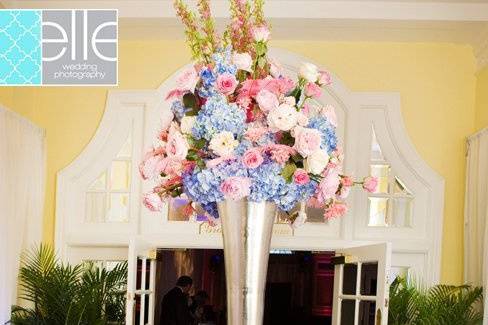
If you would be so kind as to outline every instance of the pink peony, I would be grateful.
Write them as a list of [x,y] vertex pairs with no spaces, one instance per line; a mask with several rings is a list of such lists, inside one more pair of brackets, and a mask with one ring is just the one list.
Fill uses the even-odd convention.
[[270,33],[269,29],[265,26],[263,26],[265,25],[253,28],[252,33],[254,40],[258,42],[265,42],[268,40]]
[[157,155],[153,156],[150,156],[146,159],[141,162],[139,166],[139,170],[141,177],[145,180],[154,178],[160,175],[162,168],[161,166],[164,165],[165,160],[163,156],[161,155]]
[[378,179],[375,177],[367,176],[369,177],[365,177],[363,181],[363,188],[368,192],[372,193],[376,192],[378,184]]
[[253,169],[256,168],[262,164],[264,159],[260,152],[260,150],[256,148],[251,148],[246,151],[242,157],[242,163],[243,163],[245,167]]
[[185,91],[187,91],[194,92],[196,85],[198,81],[198,74],[194,67],[192,66],[191,66],[182,71],[178,76],[176,80],[177,88],[180,92]]
[[172,177],[181,175],[184,170],[184,166],[181,159],[174,157],[169,157],[164,160],[160,166],[160,174],[161,172]]
[[279,106],[279,102],[278,99],[275,94],[265,89],[263,89],[257,94],[256,99],[257,102],[261,110],[265,112],[268,112]]
[[315,129],[308,128],[296,127],[294,134],[295,140],[294,149],[304,157],[307,157],[320,148],[321,140],[321,135],[319,131]]
[[220,75],[219,75],[216,82],[218,91],[224,95],[228,95],[232,94],[235,90],[238,84],[237,80],[236,80],[235,76],[229,73],[225,73]]
[[318,82],[320,85],[330,85],[331,83],[331,78],[330,74],[326,71],[319,71],[319,75]]
[[156,212],[161,211],[162,207],[163,209],[164,204],[159,194],[154,192],[149,192],[144,195],[143,200],[143,204],[151,211]]
[[325,209],[324,218],[328,220],[331,219],[345,215],[347,212],[347,206],[345,203],[339,202],[334,202],[331,206]]
[[268,132],[268,129],[265,127],[251,127],[246,130],[245,137],[248,140],[252,142],[258,142],[262,137],[264,135]]
[[303,185],[308,183],[310,182],[310,178],[307,172],[303,169],[300,168],[295,170],[293,177],[294,182],[299,185]]
[[337,171],[333,169],[327,171],[325,177],[321,181],[318,186],[317,193],[317,197],[320,203],[324,203],[328,200],[334,197],[338,189],[340,182],[339,176]]
[[224,195],[226,199],[237,200],[241,199],[249,195],[250,193],[251,180],[246,177],[229,177],[221,183],[220,188],[221,191]]
[[303,127],[309,124],[309,119],[306,114],[302,111],[298,113],[298,115],[297,122],[298,120],[298,125]]
[[171,127],[168,135],[168,139],[166,145],[166,150],[168,157],[172,157],[181,160],[185,159],[188,152],[189,147],[187,142],[183,135],[175,128]]
[[308,97],[314,98],[318,98],[321,96],[322,92],[321,88],[317,84],[310,82],[306,84],[305,89],[305,95]]

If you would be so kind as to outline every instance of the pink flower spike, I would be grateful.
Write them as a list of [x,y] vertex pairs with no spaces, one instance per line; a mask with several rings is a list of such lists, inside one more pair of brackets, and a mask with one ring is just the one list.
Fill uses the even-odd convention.
[[303,169],[300,168],[295,170],[293,177],[294,182],[299,185],[304,185],[310,182],[310,178],[307,172]]
[[226,199],[237,200],[241,199],[249,195],[250,193],[251,180],[246,177],[229,177],[221,183],[220,188],[221,191],[224,195]]
[[378,185],[378,179],[375,177],[367,176],[369,177],[365,177],[363,181],[363,187],[367,192],[372,193],[376,192]]

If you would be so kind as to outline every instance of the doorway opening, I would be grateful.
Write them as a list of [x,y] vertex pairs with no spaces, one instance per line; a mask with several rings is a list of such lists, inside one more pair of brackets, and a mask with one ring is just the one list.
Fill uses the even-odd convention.
[[[331,324],[333,297],[334,275],[334,267],[330,261],[335,252],[322,252],[279,250],[271,250],[269,258],[266,286],[265,308],[263,325],[309,324],[313,325],[317,324],[326,325]],[[155,283],[155,302],[154,325],[160,324],[161,310],[161,302],[164,295],[173,288],[179,276],[187,275],[193,278],[193,286],[190,295],[199,299],[204,297],[202,306],[191,306],[192,312],[205,319],[211,324],[220,325],[227,325],[226,314],[226,291],[224,259],[224,253],[222,249],[161,249],[157,251]],[[142,279],[143,269],[148,283],[149,279],[149,267],[143,267],[142,260],[138,260],[137,279],[138,286]],[[139,324],[141,307],[146,309],[144,314],[148,315],[148,302],[142,303],[139,296],[135,308],[136,318],[136,324]],[[196,307],[201,308],[197,313]]]

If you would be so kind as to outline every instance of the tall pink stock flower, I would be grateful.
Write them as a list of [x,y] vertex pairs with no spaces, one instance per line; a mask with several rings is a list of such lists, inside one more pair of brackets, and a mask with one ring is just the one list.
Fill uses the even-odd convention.
[[230,177],[223,181],[220,186],[220,191],[224,194],[225,198],[233,200],[238,200],[243,198],[249,195],[250,193],[251,180],[246,177],[241,177],[233,176],[235,177]]
[[247,168],[251,168],[252,169],[256,168],[262,164],[264,160],[263,156],[261,154],[260,150],[257,148],[252,148],[250,149],[249,149],[243,154],[242,158],[242,162]]
[[266,42],[268,39],[270,35],[270,33],[269,29],[265,26],[264,25],[262,26],[254,27],[252,31],[252,34],[255,41],[260,42]]
[[225,95],[229,95],[233,93],[235,90],[238,84],[237,80],[236,80],[235,76],[229,73],[225,73],[220,75],[219,75],[216,82],[217,84],[217,88],[219,92]]
[[310,82],[306,84],[305,89],[305,95],[308,97],[314,98],[318,98],[321,96],[322,92],[321,88],[317,84]]
[[347,206],[345,203],[339,202],[334,202],[331,206],[325,209],[324,218],[327,220],[342,216],[346,214],[347,212]]
[[376,191],[377,189],[378,183],[378,179],[375,177],[367,176],[369,177],[365,177],[363,181],[363,188],[368,192],[372,193]]
[[164,205],[163,201],[158,193],[153,192],[149,192],[144,195],[143,200],[143,204],[151,211],[156,212],[161,211]]
[[295,140],[294,149],[304,157],[307,157],[320,148],[321,140],[321,135],[319,131],[315,129],[307,128],[298,128],[297,126],[295,133]]

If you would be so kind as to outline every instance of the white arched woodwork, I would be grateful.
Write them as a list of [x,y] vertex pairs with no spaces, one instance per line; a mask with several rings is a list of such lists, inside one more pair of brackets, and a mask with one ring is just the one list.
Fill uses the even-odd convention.
[[[151,188],[150,182],[141,182],[137,169],[145,148],[151,146],[162,123],[170,123],[171,114],[168,103],[164,102],[165,94],[174,87],[176,74],[164,81],[157,90],[139,91],[110,91],[103,119],[93,139],[75,161],[58,174],[56,220],[56,244],[66,258],[72,247],[88,246],[99,247],[127,247],[130,238],[140,238],[154,246],[165,247],[184,247],[215,248],[222,247],[220,233],[201,232],[202,223],[183,221],[167,221],[167,211],[160,214],[153,213],[142,207],[140,195]],[[408,137],[402,121],[399,93],[358,93],[349,91],[336,76],[332,76],[333,83],[318,102],[335,106],[339,121],[338,134],[345,152],[345,172],[358,177],[367,176],[369,172],[371,135],[373,126],[384,154],[396,173],[414,194],[412,227],[368,227],[367,222],[368,214],[367,193],[355,188],[348,199],[350,210],[345,217],[325,223],[308,223],[294,231],[288,230],[275,232],[272,241],[272,247],[300,250],[332,250],[369,243],[390,241],[393,247],[392,266],[408,267],[428,282],[435,282],[439,280],[444,188],[443,180],[418,155]],[[130,217],[128,223],[84,223],[84,201],[86,188],[109,164],[131,132],[133,137],[132,174],[130,201]],[[310,60],[286,51],[273,49],[270,55],[278,60],[290,75],[296,75],[299,65]]]

